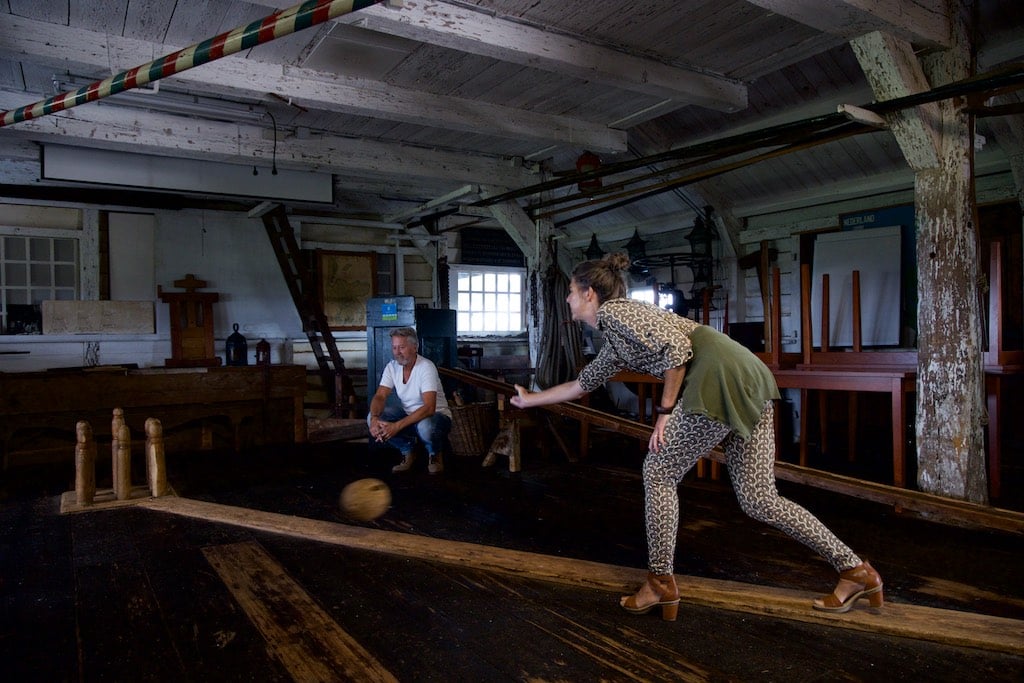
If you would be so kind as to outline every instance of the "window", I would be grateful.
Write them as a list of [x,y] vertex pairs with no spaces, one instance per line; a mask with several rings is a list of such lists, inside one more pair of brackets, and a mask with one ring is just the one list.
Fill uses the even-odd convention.
[[472,265],[468,266],[452,265],[450,277],[450,289],[457,313],[457,333],[462,334],[516,333],[524,331],[524,304],[523,287],[526,269],[492,267]]
[[78,295],[78,264],[77,239],[67,238],[12,236],[0,236],[0,329],[9,334],[41,332],[41,302],[48,300],[75,300]]
[[[655,293],[655,286],[644,286],[646,287],[630,289],[627,294],[628,298],[641,301],[652,304],[654,303]],[[659,289],[658,294],[658,307],[669,309],[673,308],[674,297],[672,292],[663,291]]]

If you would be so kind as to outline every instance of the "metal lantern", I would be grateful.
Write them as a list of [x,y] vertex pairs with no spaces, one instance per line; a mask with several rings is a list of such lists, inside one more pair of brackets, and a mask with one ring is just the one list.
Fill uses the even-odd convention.
[[689,243],[693,260],[691,266],[694,272],[694,284],[700,283],[707,285],[711,285],[711,274],[713,263],[712,242],[718,237],[713,227],[711,207],[705,207],[705,216],[698,215],[695,219],[692,230],[686,235],[685,240]]
[[259,342],[256,345],[256,366],[268,366],[271,364],[270,357],[270,351],[271,351],[269,342],[265,339],[261,338]]
[[226,364],[230,366],[247,366],[247,342],[244,336],[238,332],[239,328],[238,324],[234,322],[233,327],[234,332],[226,338]]
[[605,252],[601,249],[596,237],[596,233],[592,233],[592,238],[589,245],[584,253],[588,260],[599,260],[604,256]]
[[636,278],[646,277],[649,272],[649,267],[642,262],[646,257],[646,242],[639,236],[638,229],[634,229],[634,234],[625,246],[631,265],[629,271],[632,276]]

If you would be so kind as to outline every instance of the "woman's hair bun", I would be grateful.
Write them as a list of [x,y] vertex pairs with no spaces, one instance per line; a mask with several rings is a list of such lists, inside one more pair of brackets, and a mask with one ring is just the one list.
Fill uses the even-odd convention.
[[604,259],[610,268],[619,271],[625,271],[630,267],[631,263],[629,257],[624,252],[613,252],[606,255]]

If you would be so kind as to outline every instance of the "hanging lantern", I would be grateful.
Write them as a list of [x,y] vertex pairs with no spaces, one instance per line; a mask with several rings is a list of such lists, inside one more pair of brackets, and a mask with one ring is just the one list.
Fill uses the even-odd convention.
[[635,229],[632,238],[627,242],[625,246],[631,265],[629,272],[635,277],[642,277],[648,275],[649,269],[641,263],[646,257],[646,242],[639,236],[638,229]]
[[589,245],[585,251],[585,255],[588,260],[599,260],[604,256],[605,252],[601,249],[596,237],[596,233],[592,233],[592,238]]
[[[598,170],[601,166],[601,158],[596,154],[586,150],[576,161],[576,169],[578,173],[585,173]],[[593,178],[578,182],[578,188],[580,192],[587,193],[593,192],[601,188],[602,184],[601,178]]]
[[247,366],[247,342],[244,336],[238,332],[239,328],[238,323],[234,323],[233,328],[234,332],[226,338],[226,357],[228,366]]

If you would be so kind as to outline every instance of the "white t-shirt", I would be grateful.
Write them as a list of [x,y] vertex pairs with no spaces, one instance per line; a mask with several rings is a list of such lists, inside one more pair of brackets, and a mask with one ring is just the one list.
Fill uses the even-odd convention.
[[451,418],[452,414],[447,402],[437,369],[433,362],[422,355],[418,355],[407,383],[403,379],[403,367],[393,360],[386,365],[382,374],[380,384],[393,390],[399,398],[406,413],[410,414],[423,406],[422,392],[436,391],[436,401],[435,412]]

